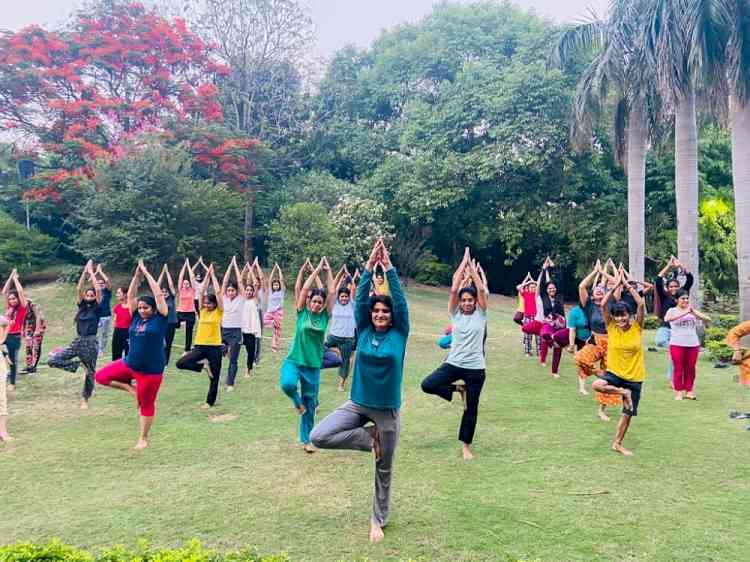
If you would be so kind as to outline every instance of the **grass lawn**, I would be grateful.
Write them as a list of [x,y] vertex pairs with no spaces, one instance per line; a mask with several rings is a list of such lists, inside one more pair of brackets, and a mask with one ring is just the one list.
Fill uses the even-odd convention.
[[[665,377],[666,353],[647,353],[648,376],[639,413],[624,444],[637,453],[626,459],[608,450],[618,416],[606,424],[595,418],[595,399],[578,395],[572,358],[565,353],[561,378],[555,380],[532,359],[522,357],[519,330],[511,321],[514,299],[493,299],[490,308],[487,381],[481,401],[474,462],[462,462],[457,434],[462,405],[422,394],[419,382],[444,359],[434,340],[447,323],[447,292],[417,288],[409,292],[412,333],[407,354],[401,434],[392,497],[392,518],[383,544],[372,546],[367,542],[373,478],[372,456],[355,452],[324,451],[308,457],[296,442],[298,418],[277,384],[282,354],[272,356],[267,340],[255,379],[239,379],[235,393],[221,391],[216,412],[201,411],[208,384],[205,376],[168,369],[160,395],[150,448],[143,453],[132,450],[137,436],[137,412],[127,394],[99,387],[86,413],[77,409],[82,377],[44,367],[36,378],[20,377],[16,394],[10,401],[10,430],[18,440],[0,447],[3,480],[0,497],[0,543],[58,538],[79,547],[97,547],[144,538],[157,546],[174,546],[194,537],[219,550],[254,544],[262,553],[288,552],[292,560],[483,560],[740,561],[750,557],[750,434],[743,423],[727,419],[728,409],[750,409],[750,395],[733,382],[734,369],[715,370],[707,359],[700,360],[696,391],[700,400],[675,402]],[[44,352],[73,338],[74,287],[49,285],[31,289],[50,322]],[[323,371],[320,395],[322,417],[347,398],[336,390],[335,370]],[[294,329],[291,305],[287,303],[285,337]],[[185,341],[180,330],[175,344]]]

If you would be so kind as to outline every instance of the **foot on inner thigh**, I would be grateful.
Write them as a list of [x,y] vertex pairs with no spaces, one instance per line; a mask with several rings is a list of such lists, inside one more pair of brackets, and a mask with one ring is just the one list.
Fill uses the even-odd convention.
[[601,409],[600,408],[597,412],[597,416],[603,421],[607,422],[611,420],[610,419],[608,415]]
[[629,389],[625,389],[623,392],[622,396],[623,404],[625,408],[632,411],[633,407],[631,392]]
[[300,405],[296,407],[296,411],[297,410],[299,415],[304,415],[307,411],[307,410],[304,404],[300,404]]
[[370,542],[375,543],[381,542],[384,538],[384,534],[382,529],[377,523],[371,522],[370,538]]
[[632,456],[634,453],[630,450],[622,446],[620,443],[614,442],[612,445],[612,450],[621,454],[625,456]]

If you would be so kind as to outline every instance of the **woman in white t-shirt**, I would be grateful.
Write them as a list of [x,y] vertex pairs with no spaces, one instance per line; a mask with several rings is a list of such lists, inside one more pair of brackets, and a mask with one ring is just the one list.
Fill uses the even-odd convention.
[[700,342],[697,331],[697,321],[709,322],[710,318],[691,306],[688,291],[680,290],[675,294],[677,306],[669,309],[663,318],[670,326],[670,352],[673,365],[672,385],[675,393],[675,400],[685,399],[696,400],[693,390],[696,373],[696,365],[700,349]]
[[256,279],[253,274],[257,261],[251,266],[245,266],[249,277],[244,285],[240,279],[241,289],[244,295],[244,302],[242,312],[242,341],[247,353],[246,373],[245,377],[250,379],[258,354],[260,340],[262,336],[262,313],[260,299],[260,281]]
[[[454,392],[459,392],[466,403],[459,431],[459,440],[463,443],[462,448],[464,461],[473,459],[471,448],[477,423],[479,399],[485,379],[484,339],[486,328],[487,293],[485,286],[467,247],[463,260],[454,274],[450,295],[449,308],[452,324],[452,343],[450,351],[444,363],[436,370],[422,381],[422,389],[425,393],[434,394],[450,402]],[[466,271],[474,286],[460,288]],[[462,384],[456,385],[459,380]]]

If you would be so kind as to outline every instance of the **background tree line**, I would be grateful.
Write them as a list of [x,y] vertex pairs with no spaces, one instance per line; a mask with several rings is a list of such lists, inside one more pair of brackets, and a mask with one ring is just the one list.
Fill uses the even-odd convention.
[[[505,2],[442,3],[420,22],[387,30],[368,48],[344,47],[322,67],[309,56],[315,32],[304,4],[294,0],[157,1],[144,8],[122,0],[97,0],[56,31],[26,30],[0,37],[0,116],[31,142],[5,146],[0,154],[3,206],[14,234],[2,238],[6,247],[21,239],[27,198],[38,247],[54,247],[56,259],[79,260],[83,255],[128,269],[137,251],[156,260],[202,253],[219,261],[234,253],[256,254],[294,268],[304,256],[323,254],[356,264],[373,236],[389,235],[402,272],[426,283],[446,283],[466,244],[486,266],[492,291],[510,293],[519,279],[551,253],[563,271],[569,291],[598,256],[611,256],[650,277],[664,258],[674,252],[701,273],[701,284],[708,297],[735,294],[739,285],[734,191],[749,119],[743,123],[750,12],[744,0],[615,2],[609,17],[572,28],[555,25]],[[27,182],[19,182],[16,165],[24,157],[46,166]],[[101,31],[116,27],[115,41],[101,39]],[[35,266],[50,253],[27,257]],[[133,57],[132,44],[148,45]],[[38,116],[40,99],[50,109]]]

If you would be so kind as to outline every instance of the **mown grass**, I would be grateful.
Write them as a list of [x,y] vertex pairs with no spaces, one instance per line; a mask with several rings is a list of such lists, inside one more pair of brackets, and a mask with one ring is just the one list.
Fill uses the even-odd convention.
[[[174,546],[194,537],[216,549],[256,545],[262,552],[287,551],[293,560],[493,560],[732,561],[748,559],[750,508],[750,432],[726,415],[730,408],[750,409],[750,398],[732,380],[733,371],[713,369],[708,360],[700,360],[696,402],[674,402],[664,376],[666,354],[647,353],[649,373],[639,414],[625,443],[636,451],[635,458],[623,458],[608,450],[617,417],[606,425],[595,418],[595,400],[578,396],[571,357],[564,355],[562,377],[555,381],[535,361],[522,357],[517,327],[510,321],[514,300],[493,298],[489,319],[488,378],[482,398],[474,462],[463,463],[456,438],[461,406],[423,395],[418,384],[445,356],[433,343],[447,322],[445,292],[418,288],[409,291],[412,326],[404,388],[401,440],[397,454],[392,516],[384,544],[372,546],[367,541],[373,468],[370,456],[353,452],[322,452],[308,457],[295,442],[297,419],[287,398],[277,389],[281,355],[272,355],[267,344],[255,379],[240,379],[235,393],[221,391],[218,408],[210,414],[200,410],[208,383],[202,376],[168,370],[160,396],[150,449],[139,454],[131,449],[136,437],[137,413],[126,394],[99,388],[87,413],[77,410],[81,377],[46,368],[35,378],[22,377],[11,403],[10,427],[17,440],[0,446],[3,479],[0,506],[0,542],[60,538],[69,543],[91,548],[145,538],[158,546]],[[72,286],[33,287],[32,294],[43,305],[51,326],[44,350],[69,341],[73,330]],[[335,387],[335,371],[323,371],[320,416],[324,416],[346,398]],[[284,334],[289,337],[294,325],[289,307]],[[209,415],[228,416],[212,423]]]

